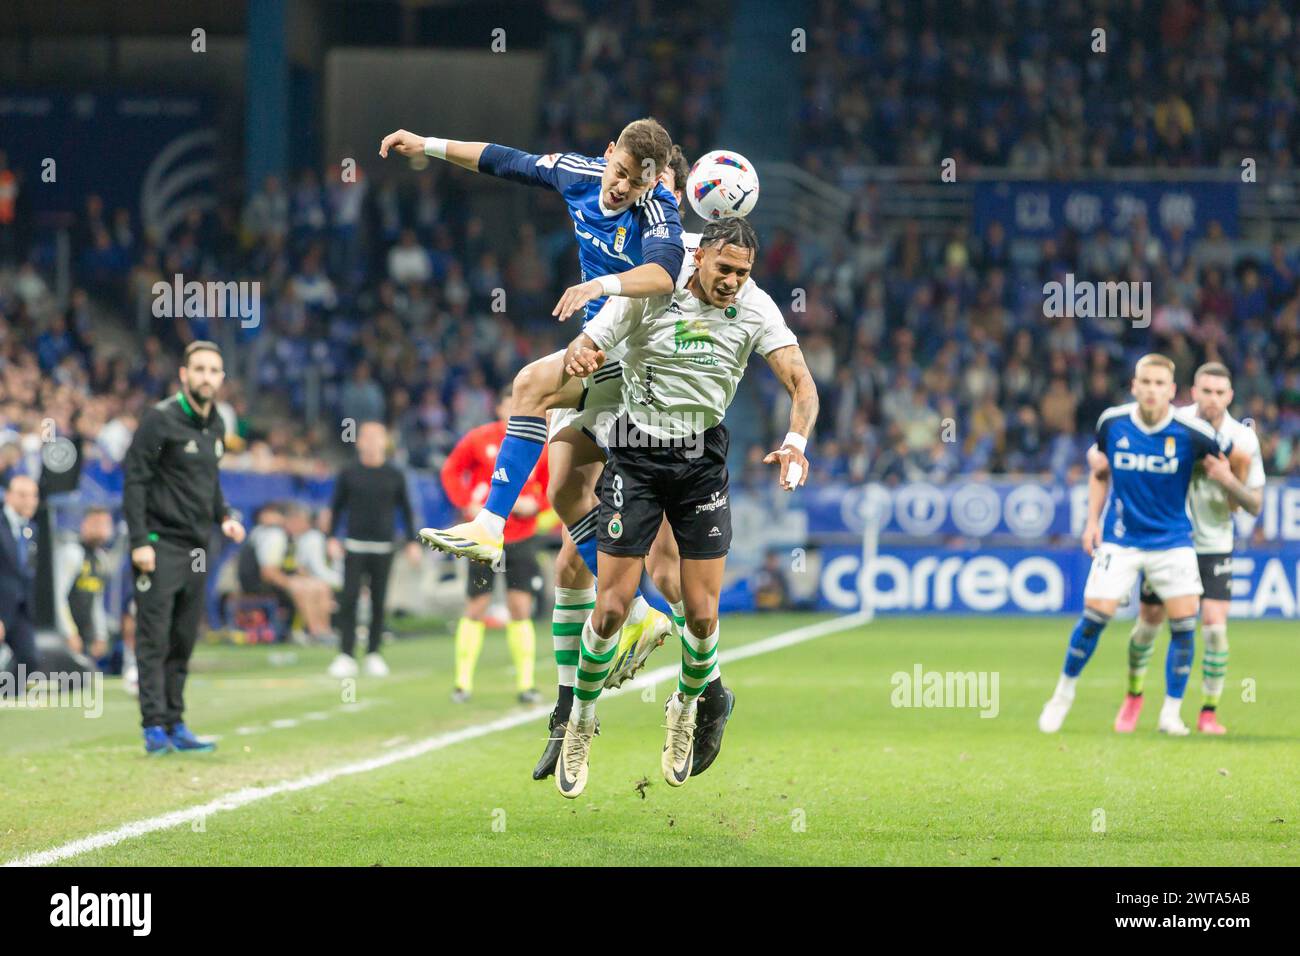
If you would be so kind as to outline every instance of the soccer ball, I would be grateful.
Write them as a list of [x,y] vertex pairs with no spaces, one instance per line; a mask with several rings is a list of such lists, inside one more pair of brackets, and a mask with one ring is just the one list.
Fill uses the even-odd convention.
[[753,165],[741,154],[728,150],[714,150],[699,158],[692,167],[688,176],[686,193],[691,206],[700,217],[707,220],[747,216],[755,207],[759,192],[759,181]]

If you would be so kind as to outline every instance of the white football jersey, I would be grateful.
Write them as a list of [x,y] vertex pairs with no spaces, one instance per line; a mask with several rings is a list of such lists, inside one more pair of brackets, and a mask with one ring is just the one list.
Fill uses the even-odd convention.
[[732,306],[722,310],[709,305],[685,288],[652,298],[611,297],[583,331],[609,356],[614,345],[622,345],[622,407],[641,430],[662,439],[688,438],[720,423],[734,395],[753,350],[764,356],[776,349],[798,343],[771,297],[751,279],[743,285]]
[[[1201,467],[1196,467],[1188,492],[1187,507],[1193,526],[1193,544],[1197,554],[1212,554],[1229,553],[1233,550],[1234,526],[1230,501],[1221,485],[1206,475]],[[1245,485],[1249,489],[1263,488],[1266,480],[1259,441],[1254,430],[1238,421],[1225,411],[1218,431],[1236,447],[1246,449],[1252,457]],[[1195,404],[1177,409],[1180,414],[1196,415]]]
[[702,236],[702,233],[691,233],[683,232],[681,237],[684,245],[685,253],[682,264],[676,284],[677,288],[683,288],[696,267],[694,259],[694,254],[699,247]]

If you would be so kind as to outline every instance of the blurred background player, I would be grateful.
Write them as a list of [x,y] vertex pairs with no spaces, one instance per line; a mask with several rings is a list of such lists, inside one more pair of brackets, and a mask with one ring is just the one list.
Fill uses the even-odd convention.
[[1235,466],[1245,470],[1249,455],[1201,419],[1177,413],[1173,406],[1175,364],[1165,356],[1149,353],[1137,362],[1131,388],[1135,401],[1107,409],[1098,419],[1096,448],[1106,457],[1112,477],[1109,489],[1095,471],[1090,473],[1088,515],[1082,541],[1093,562],[1085,587],[1085,608],[1069,640],[1064,667],[1054,693],[1039,716],[1040,731],[1058,732],[1072,705],[1078,676],[1092,655],[1104,628],[1143,573],[1169,612],[1172,647],[1167,666],[1167,694],[1158,723],[1158,731],[1178,736],[1189,734],[1179,712],[1193,658],[1197,607],[1202,588],[1186,501],[1194,464],[1225,451]]
[[[611,295],[642,296],[669,294],[674,289],[684,258],[677,199],[659,182],[672,154],[672,141],[659,122],[646,117],[629,123],[599,158],[572,153],[529,154],[500,145],[422,137],[401,129],[383,138],[379,155],[432,156],[464,168],[554,190],[562,195],[574,224],[583,282],[566,290],[553,312],[562,321],[580,308],[588,322]],[[549,500],[567,527],[556,569],[556,615],[581,614],[594,605],[596,486],[604,458],[593,436],[573,426],[585,384],[565,374],[560,350],[523,368],[514,380],[507,431],[493,467],[490,493],[475,518],[449,529],[422,529],[421,539],[433,549],[494,564],[502,553],[504,524],[544,446],[551,442]],[[559,686],[547,747],[533,772],[535,780],[549,774],[571,706],[578,635],[554,633]],[[642,660],[673,628],[672,622],[645,602],[639,591],[627,620],[624,644],[642,647]],[[590,384],[604,386],[614,412],[618,394],[618,370],[614,361]],[[671,602],[678,585],[669,584],[665,595]],[[630,658],[619,670],[625,674],[636,658]],[[591,407],[601,405],[587,394]]]
[[[339,614],[340,652],[328,669],[332,677],[343,678],[357,674],[354,652],[356,639],[357,607],[363,582],[369,586],[371,611],[365,669],[370,676],[385,676],[390,672],[380,652],[384,627],[388,582],[395,545],[395,517],[400,513],[407,539],[406,552],[409,560],[417,565],[422,553],[415,538],[416,526],[404,473],[387,461],[388,431],[381,422],[371,421],[361,424],[357,436],[357,461],[344,468],[337,477],[330,507],[331,517],[329,547],[331,559],[344,561],[343,583]],[[346,536],[340,544],[337,535],[341,525],[346,524]]]
[[[609,435],[610,458],[602,479],[598,524],[601,572],[596,607],[583,626],[575,710],[569,719],[556,768],[556,786],[565,797],[577,797],[585,787],[597,702],[651,544],[666,516],[680,547],[687,627],[681,636],[681,665],[678,686],[665,705],[668,732],[660,761],[665,780],[674,787],[707,768],[720,747],[721,733],[734,705],[734,695],[717,680],[718,606],[732,533],[729,474],[726,463],[729,438],[723,419],[754,350],[764,357],[792,399],[788,433],[781,447],[763,460],[780,464],[780,484],[789,491],[806,481],[808,468],[804,451],[819,410],[817,390],[796,339],[772,299],[748,279],[759,248],[754,228],[743,219],[723,219],[707,224],[695,255],[697,270],[674,295],[643,299],[616,298],[571,344],[564,358],[570,374],[586,376],[600,369],[611,347],[626,342],[622,383],[624,415]],[[697,744],[704,750],[702,764],[695,761]],[[698,730],[707,723],[711,729],[705,740]]]
[[[1193,528],[1193,542],[1204,592],[1200,604],[1201,629],[1205,647],[1202,660],[1203,702],[1197,723],[1198,732],[1213,734],[1227,733],[1216,715],[1225,679],[1228,656],[1227,623],[1231,603],[1232,559],[1234,536],[1233,511],[1242,507],[1253,516],[1261,513],[1265,477],[1258,436],[1253,429],[1238,421],[1227,410],[1234,400],[1230,371],[1218,362],[1203,364],[1196,372],[1192,392],[1194,404],[1180,409],[1209,423],[1220,434],[1250,455],[1249,469],[1244,483],[1235,476],[1225,459],[1209,455],[1194,472],[1187,500]],[[1116,732],[1133,732],[1142,708],[1144,679],[1156,636],[1166,614],[1159,598],[1144,582],[1141,592],[1140,612],[1129,639],[1129,688],[1115,722]],[[1104,458],[1097,462],[1091,449],[1089,462],[1100,466],[1100,477],[1106,481],[1110,475]]]
[[[515,668],[518,700],[525,705],[542,700],[534,683],[535,633],[532,618],[534,593],[542,585],[534,538],[540,514],[547,509],[548,458],[544,450],[514,506],[504,529],[506,602],[509,619],[506,625],[507,642]],[[511,389],[508,385],[500,393],[497,408],[498,421],[481,425],[463,436],[450,453],[442,469],[441,478],[449,500],[469,516],[475,513],[487,496],[495,458],[507,429],[506,417]],[[467,702],[472,694],[474,670],[483,644],[486,618],[497,575],[490,565],[470,561],[467,585],[467,603],[455,633],[455,687],[451,698],[457,702]]]

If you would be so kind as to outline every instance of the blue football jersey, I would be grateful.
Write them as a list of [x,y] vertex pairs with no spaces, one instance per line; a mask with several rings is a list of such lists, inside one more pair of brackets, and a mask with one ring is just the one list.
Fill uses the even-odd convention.
[[[675,281],[684,257],[681,220],[674,196],[659,182],[635,203],[620,213],[606,214],[602,206],[601,179],[607,160],[572,153],[532,154],[490,143],[479,158],[480,171],[518,182],[555,189],[563,197],[574,226],[583,281],[609,274],[618,274],[647,263],[659,263]],[[605,296],[587,303],[583,324],[595,317],[606,300]]]
[[1231,452],[1232,442],[1203,420],[1171,409],[1163,421],[1151,428],[1142,423],[1136,401],[1110,408],[1100,416],[1097,426],[1097,446],[1108,458],[1111,476],[1109,497],[1103,515],[1103,542],[1148,550],[1161,550],[1192,545],[1192,526],[1187,507],[1187,495],[1194,466],[1203,456]]

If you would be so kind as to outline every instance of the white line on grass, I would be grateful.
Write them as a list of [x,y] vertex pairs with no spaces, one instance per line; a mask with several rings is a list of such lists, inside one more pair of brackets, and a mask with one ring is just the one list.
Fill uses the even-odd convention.
[[[381,755],[268,786],[245,788],[201,805],[137,821],[52,848],[8,861],[5,867],[50,865],[95,850],[114,846],[127,840],[201,820],[212,814],[239,809],[249,804],[281,794],[302,791],[323,785],[339,778],[373,771],[460,743],[519,726],[547,716],[551,705],[511,713],[499,719],[431,737]],[[868,615],[855,613],[802,627],[720,652],[719,661],[731,662],[778,650],[867,623]],[[602,694],[602,699],[612,698],[676,676],[680,665],[673,663],[645,673],[637,680]]]

